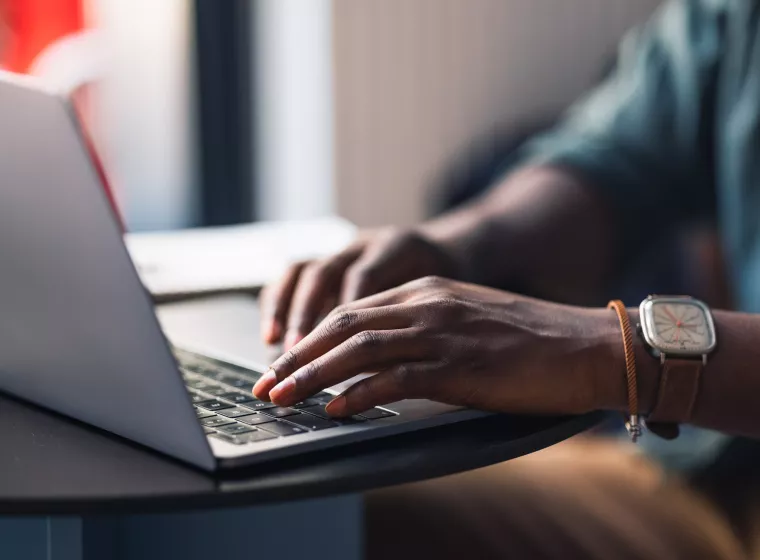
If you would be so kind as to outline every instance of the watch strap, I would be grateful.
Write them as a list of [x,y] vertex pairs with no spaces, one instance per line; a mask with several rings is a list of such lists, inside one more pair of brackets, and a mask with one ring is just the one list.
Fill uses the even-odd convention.
[[674,359],[666,358],[662,363],[658,394],[655,405],[646,420],[647,428],[654,433],[666,439],[673,439],[679,435],[678,424],[690,422],[699,389],[700,381],[704,365],[702,359]]

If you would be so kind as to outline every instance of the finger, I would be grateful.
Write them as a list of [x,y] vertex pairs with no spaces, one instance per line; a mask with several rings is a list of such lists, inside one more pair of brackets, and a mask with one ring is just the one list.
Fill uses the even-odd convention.
[[290,348],[303,338],[315,325],[326,300],[330,298],[331,294],[337,294],[341,281],[346,269],[358,256],[358,249],[351,249],[325,261],[312,263],[305,268],[301,275],[294,292],[289,314],[285,342],[286,349]]
[[376,308],[394,305],[406,302],[412,296],[419,292],[414,283],[407,283],[362,298],[357,300],[342,304],[333,310],[328,317],[337,314],[347,311]]
[[380,372],[373,376],[358,382],[334,399],[327,405],[326,410],[330,415],[340,417],[349,416],[363,412],[377,406],[411,398],[421,398],[428,397],[435,393],[435,386],[437,375],[443,368],[442,364],[433,362],[415,362],[411,363],[402,363]]
[[288,268],[280,280],[264,289],[260,298],[261,314],[261,333],[265,343],[274,344],[282,338],[292,297],[300,274],[306,263],[296,263]]
[[428,355],[428,349],[417,341],[419,333],[412,329],[378,331],[363,331],[355,335],[320,357],[298,369],[272,389],[270,395],[271,401],[282,406],[292,405],[322,390],[366,372],[379,370],[393,364],[424,360]]
[[254,386],[253,393],[259,399],[268,400],[270,392],[276,384],[282,381],[297,370],[320,357],[355,335],[364,331],[394,330],[408,327],[412,321],[407,310],[401,305],[352,311],[347,311],[332,315],[326,319],[310,334],[275,361],[266,373]]

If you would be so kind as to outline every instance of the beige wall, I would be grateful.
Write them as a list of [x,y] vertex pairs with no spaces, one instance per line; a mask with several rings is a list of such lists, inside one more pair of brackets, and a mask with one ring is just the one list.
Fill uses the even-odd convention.
[[425,190],[442,165],[461,152],[471,139],[495,127],[522,121],[530,116],[556,112],[590,85],[625,30],[646,17],[661,0],[333,0],[333,19],[336,127],[335,132],[336,191],[338,212],[363,226],[391,223],[411,224],[423,216]]

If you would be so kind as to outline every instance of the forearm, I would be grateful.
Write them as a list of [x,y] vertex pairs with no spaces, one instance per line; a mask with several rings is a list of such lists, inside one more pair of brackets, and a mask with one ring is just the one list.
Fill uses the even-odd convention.
[[525,290],[534,295],[553,300],[577,303],[595,303],[608,280],[613,267],[612,249],[615,234],[612,220],[594,192],[583,180],[566,170],[537,166],[516,172],[475,202],[421,226],[423,233],[446,248],[457,262],[464,280],[495,287]]
[[[697,398],[693,411],[692,424],[734,435],[742,435],[756,438],[760,437],[760,407],[757,402],[760,391],[760,345],[760,315],[755,315],[724,311],[713,311],[719,347],[710,355],[702,376]],[[639,400],[641,412],[646,413],[652,410],[657,396],[660,370],[659,361],[649,355],[640,337],[635,337]],[[600,403],[600,407],[626,411],[627,393],[624,373],[624,359],[621,340],[619,345],[613,343],[617,366],[609,379],[600,384],[609,395]],[[632,322],[638,322],[638,309],[630,309],[629,314]]]

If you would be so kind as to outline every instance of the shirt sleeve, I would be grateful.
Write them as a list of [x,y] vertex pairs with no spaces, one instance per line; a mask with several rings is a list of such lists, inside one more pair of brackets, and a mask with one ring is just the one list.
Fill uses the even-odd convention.
[[555,129],[530,141],[525,147],[522,162],[566,167],[579,173],[608,200],[622,221],[624,238],[630,242],[651,237],[652,229],[710,213],[714,210],[713,140],[715,83],[721,45],[721,10],[718,2],[685,0],[668,3],[644,26],[630,33],[621,43],[614,72],[598,88],[572,107],[564,119]]

